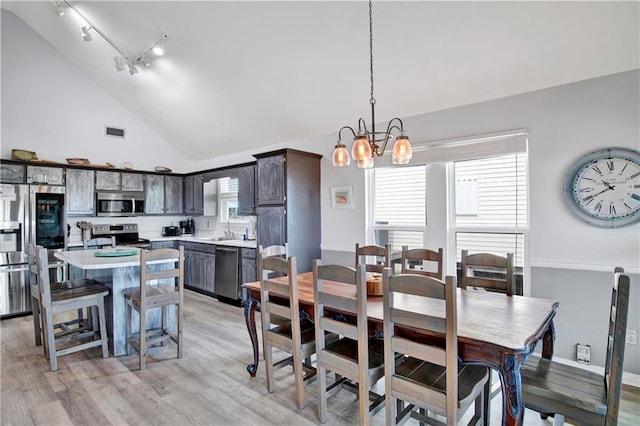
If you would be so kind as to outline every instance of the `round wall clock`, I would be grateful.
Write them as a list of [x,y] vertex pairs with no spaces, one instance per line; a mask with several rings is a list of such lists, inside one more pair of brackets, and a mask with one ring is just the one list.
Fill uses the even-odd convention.
[[570,167],[564,183],[564,192],[565,198],[572,211],[581,219],[593,225],[605,228],[615,228],[634,224],[640,222],[640,151],[619,147],[611,147],[598,150],[583,156]]

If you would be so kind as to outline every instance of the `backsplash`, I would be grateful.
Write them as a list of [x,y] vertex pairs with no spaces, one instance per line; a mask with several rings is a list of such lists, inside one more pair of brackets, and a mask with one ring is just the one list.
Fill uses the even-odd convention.
[[[91,217],[68,217],[67,222],[70,227],[69,245],[77,245],[82,243],[82,238],[81,229],[76,226],[77,223],[82,221],[89,222],[93,224],[114,224],[137,223],[139,234],[141,238],[152,239],[157,238],[162,236],[162,228],[166,226],[179,226],[179,222],[191,217],[189,216],[153,216],[131,217]],[[195,226],[195,232],[197,236],[216,237],[224,237],[225,233],[226,223],[219,223],[217,216],[202,216],[200,217],[193,217]],[[242,239],[248,228],[255,228],[256,216],[246,216],[246,221],[234,222],[229,222],[230,231],[235,234],[235,238]]]

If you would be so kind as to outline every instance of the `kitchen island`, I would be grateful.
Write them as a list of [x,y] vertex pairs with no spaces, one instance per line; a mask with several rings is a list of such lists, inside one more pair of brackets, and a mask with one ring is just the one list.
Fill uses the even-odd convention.
[[[110,350],[115,356],[126,355],[126,311],[123,291],[128,288],[140,286],[140,254],[118,257],[95,257],[96,252],[101,252],[126,249],[130,251],[131,247],[117,247],[116,249],[86,250],[56,252],[55,257],[71,266],[83,270],[86,277],[94,279],[110,289],[110,294],[105,299],[105,307]],[[157,309],[147,312],[146,322],[151,327],[157,327],[161,325],[161,311]],[[169,326],[175,325],[175,316],[174,307],[169,307]],[[138,313],[133,311],[133,333],[138,331]],[[163,263],[169,267],[170,263],[162,262],[158,262],[157,268],[163,268]]]

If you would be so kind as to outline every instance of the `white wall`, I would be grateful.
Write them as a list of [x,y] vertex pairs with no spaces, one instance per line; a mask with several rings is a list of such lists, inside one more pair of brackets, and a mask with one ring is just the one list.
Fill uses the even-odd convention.
[[[35,151],[39,158],[64,163],[68,157],[87,158],[94,164],[103,164],[109,162],[119,167],[125,162],[130,162],[137,170],[153,170],[155,166],[166,166],[177,172],[185,172],[190,170],[191,165],[176,147],[164,140],[89,78],[11,12],[1,9],[2,107],[1,158],[11,158],[11,148],[19,148]],[[104,136],[104,125],[126,128],[126,140]]]

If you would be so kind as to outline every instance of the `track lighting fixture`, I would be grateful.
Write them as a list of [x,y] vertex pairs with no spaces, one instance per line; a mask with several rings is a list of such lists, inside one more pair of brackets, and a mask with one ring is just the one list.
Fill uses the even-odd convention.
[[168,36],[166,33],[161,38],[146,49],[134,60],[129,59],[117,45],[109,38],[85,16],[73,5],[66,0],[56,0],[54,3],[54,10],[58,16],[64,15],[65,7],[67,7],[74,11],[87,25],[81,26],[81,36],[84,41],[92,41],[92,36],[90,30],[94,31],[108,43],[118,54],[114,59],[117,71],[123,71],[127,66],[131,77],[139,72],[137,65],[142,65],[146,67],[150,66],[153,58],[165,54],[161,44]]
[[92,39],[92,37],[89,31],[92,27],[86,28],[88,27],[85,26],[81,27],[81,33],[82,39],[86,42],[91,41]]

